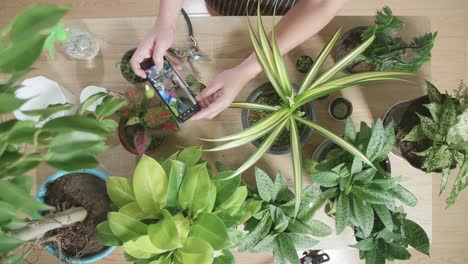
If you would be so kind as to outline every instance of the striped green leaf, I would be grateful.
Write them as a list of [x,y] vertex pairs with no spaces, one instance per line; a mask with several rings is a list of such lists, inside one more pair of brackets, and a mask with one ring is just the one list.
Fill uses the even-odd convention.
[[341,34],[341,28],[335,32],[335,33],[324,48],[322,50],[316,60],[313,66],[309,71],[300,86],[298,94],[299,95],[307,89],[310,85],[317,75],[320,69],[332,50],[335,45],[336,42],[339,38]]
[[255,110],[270,111],[275,111],[279,109],[279,107],[277,106],[272,106],[254,103],[242,102],[233,102],[232,104],[231,102],[230,108],[238,108]]
[[336,74],[341,71],[350,64],[362,53],[369,47],[374,40],[376,36],[372,36],[346,55],[324,73],[318,78],[317,78],[315,82],[313,82],[310,89],[311,89],[327,81],[331,78]]
[[222,180],[227,180],[237,176],[239,175],[256,163],[263,155],[273,144],[280,134],[286,125],[288,121],[286,118],[281,124],[276,127],[273,131],[260,145],[254,153],[250,156],[248,160],[235,171],[231,176],[227,177]]
[[284,93],[288,96],[292,98],[294,97],[293,88],[292,90],[292,85],[289,79],[284,61],[282,57],[275,37],[275,30],[273,27],[272,34],[272,47],[274,59],[274,61],[276,65],[277,73],[277,77],[279,81]]
[[348,152],[357,157],[367,164],[371,167],[375,169],[375,167],[360,150],[355,147],[351,144],[344,140],[340,137],[336,135],[332,132],[319,125],[312,122],[311,121],[301,117],[295,116],[294,118],[298,121],[309,127],[313,129],[326,138],[331,140],[332,142],[341,147]]
[[278,124],[286,119],[289,113],[289,109],[282,109],[276,112],[275,112],[246,129],[228,136],[216,139],[203,139],[201,140],[212,142],[228,141],[240,139],[247,137],[253,136],[266,131],[266,133],[274,129]]
[[290,117],[289,120],[290,135],[291,153],[291,157],[293,165],[293,171],[295,187],[295,211],[294,216],[297,216],[302,198],[301,194],[302,190],[302,158],[300,138],[299,133],[296,122],[293,117]]

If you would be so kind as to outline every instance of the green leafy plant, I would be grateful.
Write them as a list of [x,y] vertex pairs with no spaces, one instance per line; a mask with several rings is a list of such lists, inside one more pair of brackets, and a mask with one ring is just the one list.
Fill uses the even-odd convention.
[[178,128],[178,124],[172,116],[170,112],[155,93],[154,90],[146,85],[144,89],[140,87],[134,87],[130,88],[124,93],[109,92],[115,97],[125,99],[125,103],[118,112],[121,117],[127,119],[126,126],[138,126],[142,129],[134,134],[133,143],[138,154],[140,155],[144,153],[154,140],[160,139],[175,132]]
[[246,201],[246,213],[241,223],[245,222],[245,229],[249,232],[241,243],[238,250],[243,251],[247,250],[253,253],[257,253],[265,251],[272,250],[274,257],[274,263],[300,263],[296,250],[304,250],[316,245],[320,242],[310,236],[321,237],[330,235],[333,231],[327,225],[320,221],[313,219],[314,214],[324,204],[325,200],[319,194],[319,188],[316,186],[310,186],[305,189],[300,204],[299,214],[295,215],[295,202],[292,194],[289,190],[285,179],[279,172],[274,181],[261,169],[256,168],[255,173],[258,194],[254,194]]
[[426,140],[432,142],[431,146],[425,150],[416,154],[424,159],[422,168],[427,172],[432,172],[438,170],[442,171],[440,194],[445,190],[451,170],[456,163],[460,166],[460,170],[454,184],[451,192],[447,200],[448,207],[454,204],[459,193],[467,186],[468,172],[468,89],[462,82],[454,97],[441,94],[433,84],[427,81],[427,93],[430,103],[424,106],[430,111],[430,116],[425,116],[418,114],[420,120],[420,124],[416,125],[403,140],[415,142]]
[[129,82],[133,84],[142,83],[146,81],[146,80],[142,78],[135,74],[131,66],[131,65],[130,61],[132,57],[136,50],[136,48],[135,48],[128,50],[122,57],[120,63],[117,64],[119,65],[121,72],[122,76]]
[[345,131],[344,140],[361,150],[372,163],[373,168],[340,148],[335,148],[329,152],[324,160],[315,165],[310,176],[314,183],[320,185],[323,191],[322,196],[332,201],[332,206],[328,206],[328,214],[334,215],[336,222],[336,231],[338,235],[349,225],[354,226],[361,234],[361,238],[366,238],[371,234],[374,227],[374,218],[378,217],[389,230],[393,230],[394,223],[391,218],[391,210],[395,208],[396,199],[410,206],[416,206],[417,198],[399,183],[399,178],[393,177],[383,169],[380,163],[386,159],[395,141],[394,129],[392,123],[384,128],[381,119],[377,120],[370,129],[363,121],[358,133],[352,121],[348,118]]
[[206,86],[203,83],[199,82],[198,78],[193,74],[190,74],[186,76],[185,81],[189,89],[194,95],[198,95]]
[[376,40],[361,54],[356,58],[355,63],[363,61],[375,65],[377,71],[391,70],[407,72],[417,72],[422,64],[430,60],[431,56],[431,51],[433,47],[437,32],[429,33],[413,38],[409,44],[400,36],[400,32],[404,27],[404,23],[398,18],[394,16],[391,9],[386,5],[382,10],[378,10],[375,19],[375,24],[363,31],[361,37],[363,41],[374,35]]
[[299,58],[296,63],[296,67],[299,72],[304,73],[308,73],[309,71],[312,67],[314,62],[312,58],[310,56],[304,55],[300,57]]
[[410,246],[424,254],[429,255],[430,247],[429,239],[423,228],[416,223],[406,218],[406,215],[401,207],[396,209],[397,210],[391,212],[390,218],[394,224],[393,223],[393,228],[389,229],[380,218],[375,218],[375,223],[371,235],[366,237],[362,237],[362,233],[356,233],[356,237],[359,242],[351,247],[357,248],[360,252],[360,258],[365,260],[366,264],[375,264],[386,263],[386,260],[392,261],[395,260],[407,260],[411,258],[411,255],[407,249]]
[[[25,115],[38,116],[41,123],[14,119],[12,113],[29,100],[15,98],[15,91],[19,87],[16,83],[29,72],[45,47],[51,51],[50,42],[64,37],[53,35],[63,31],[61,20],[69,8],[55,5],[42,5],[40,6],[31,6],[16,16],[7,26],[0,30],[0,73],[9,79],[0,85],[0,115],[5,115],[6,121],[0,122],[0,263],[20,263],[24,254],[18,248],[32,239],[39,242],[27,244],[39,246],[44,232],[39,232],[37,227],[43,227],[42,231],[47,231],[61,226],[60,215],[51,215],[49,221],[44,220],[39,213],[42,210],[50,210],[50,206],[40,203],[29,194],[35,181],[26,174],[43,162],[55,168],[70,171],[86,168],[94,168],[99,164],[94,156],[107,150],[105,140],[115,129],[117,125],[113,120],[107,119],[123,103],[120,99],[107,98],[100,111],[95,113],[83,113],[50,119],[54,113],[73,108],[72,104],[50,105],[46,108],[23,111]],[[76,209],[60,213],[71,221],[77,221],[74,215]],[[36,220],[30,222],[27,218]]]
[[[232,228],[244,214],[244,202],[247,196],[247,188],[240,185],[240,179],[233,179],[226,181],[214,181],[211,170],[206,162],[201,159],[201,149],[192,147],[174,154],[169,158],[159,163],[148,156],[143,155],[136,168],[132,179],[112,176],[107,182],[108,195],[119,211],[109,213],[108,220],[98,225],[98,238],[106,245],[121,246],[128,260],[138,263],[197,263],[201,264],[220,263],[233,263],[234,259],[228,249],[238,245],[239,231]],[[233,172],[223,170],[219,166],[217,178],[223,178]]]
[[353,74],[341,77],[335,77],[339,72],[351,63],[370,46],[374,40],[374,36],[372,36],[320,75],[318,73],[340,36],[341,30],[337,31],[322,50],[315,63],[308,73],[296,92],[293,88],[277,44],[273,29],[270,42],[265,31],[260,13],[260,8],[258,8],[257,22],[259,27],[257,36],[249,22],[249,31],[256,55],[275,91],[280,98],[280,104],[274,106],[255,103],[235,102],[230,105],[234,108],[244,108],[252,110],[258,110],[271,111],[269,115],[243,131],[224,137],[216,139],[203,139],[207,141],[220,142],[228,142],[219,146],[206,151],[220,151],[240,146],[261,138],[266,137],[249,159],[230,176],[236,177],[256,163],[273,144],[284,129],[288,129],[290,133],[291,152],[294,174],[296,201],[296,215],[298,211],[301,199],[302,183],[302,159],[298,128],[298,124],[302,124],[312,129],[317,133],[331,140],[336,144],[359,158],[370,166],[374,167],[371,161],[355,147],[327,129],[303,117],[303,113],[299,111],[300,107],[316,99],[347,87],[373,81],[392,80],[401,80],[399,76],[408,75],[404,73],[394,72],[373,72]]

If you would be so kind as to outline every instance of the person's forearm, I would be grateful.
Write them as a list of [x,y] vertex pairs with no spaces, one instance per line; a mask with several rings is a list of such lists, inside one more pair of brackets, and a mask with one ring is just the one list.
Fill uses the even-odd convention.
[[159,9],[159,13],[157,23],[162,23],[168,25],[175,26],[177,22],[177,17],[179,16],[184,0],[161,0],[160,3]]
[[[300,0],[277,24],[275,30],[275,36],[280,50],[282,54],[285,54],[317,33],[333,19],[347,0]],[[258,62],[255,54],[253,52],[241,65],[249,74],[249,78],[252,74],[254,78],[262,70],[261,66]]]

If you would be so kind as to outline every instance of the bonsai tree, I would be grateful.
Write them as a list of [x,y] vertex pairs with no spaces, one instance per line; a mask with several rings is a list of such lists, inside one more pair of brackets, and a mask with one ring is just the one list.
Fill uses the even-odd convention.
[[355,64],[363,61],[376,66],[377,71],[390,70],[408,72],[417,72],[422,64],[430,60],[431,56],[431,51],[433,47],[437,32],[431,33],[427,33],[423,35],[415,37],[408,44],[400,35],[400,31],[404,29],[404,24],[399,18],[394,16],[391,9],[386,5],[382,10],[378,10],[375,17],[375,24],[369,27],[361,33],[361,37],[363,41],[375,35],[375,41],[361,54],[354,61]]
[[201,148],[188,148],[180,152],[174,154],[166,160],[158,162],[147,156],[143,155],[136,168],[132,179],[111,176],[107,182],[107,188],[109,196],[118,210],[114,212],[109,213],[107,221],[103,222],[97,227],[100,240],[107,245],[121,246],[127,259],[136,263],[190,263],[209,264],[215,261],[225,261],[221,263],[233,263],[234,259],[228,249],[236,247],[238,243],[239,231],[232,228],[244,214],[244,204],[247,194],[247,188],[239,185],[241,180],[235,179],[227,181],[213,181],[217,178],[222,178],[233,172],[220,171],[218,176],[213,178],[212,173],[207,163],[201,159]]
[[462,81],[454,97],[441,94],[433,84],[427,81],[427,93],[430,103],[424,106],[429,110],[430,116],[426,116],[419,114],[420,124],[416,125],[403,140],[413,142],[426,141],[430,141],[430,147],[423,151],[414,153],[423,158],[423,163],[422,168],[427,172],[442,171],[440,194],[445,190],[451,170],[456,164],[460,166],[460,170],[454,184],[451,192],[447,200],[448,207],[454,204],[458,195],[466,186],[466,182],[468,177],[468,88]]
[[[117,123],[107,118],[124,103],[118,99],[107,99],[100,112],[92,114],[79,114],[49,119],[47,118],[59,111],[72,108],[71,104],[51,105],[44,109],[38,109],[22,112],[27,115],[40,116],[40,121],[47,120],[42,127],[37,126],[37,122],[17,120],[13,118],[0,122],[0,212],[0,263],[20,263],[23,257],[18,248],[33,238],[36,242],[29,243],[31,247],[42,243],[42,237],[45,232],[83,219],[86,215],[86,211],[79,207],[43,219],[39,211],[53,209],[49,206],[41,203],[29,195],[35,180],[26,175],[40,164],[45,163],[55,168],[70,171],[86,168],[94,168],[99,164],[94,156],[106,150],[105,139],[115,130]],[[53,45],[56,40],[65,40],[66,36],[61,19],[69,9],[63,6],[52,5],[30,6],[18,15],[5,27],[0,32],[0,73],[10,79],[0,85],[0,115],[12,117],[12,113],[28,101],[15,97],[15,91],[19,86],[16,82],[26,75],[45,47],[53,52]]]
[[123,98],[126,102],[118,112],[118,115],[127,120],[124,126],[137,126],[138,128],[133,137],[133,143],[139,155],[143,154],[151,144],[154,141],[159,140],[177,130],[178,126],[176,121],[172,116],[170,112],[159,99],[154,90],[154,89],[145,84],[145,89],[138,87],[129,88],[124,94],[112,92],[110,93],[119,98]]
[[295,216],[295,202],[292,195],[287,186],[287,182],[279,172],[274,181],[263,171],[259,168],[255,168],[255,175],[257,186],[257,194],[251,195],[247,202],[246,207],[247,211],[241,223],[245,222],[244,229],[248,231],[247,235],[242,241],[238,249],[240,251],[249,251],[253,253],[257,253],[269,250],[273,252],[275,263],[301,263],[296,251],[307,249],[319,243],[320,242],[309,236],[322,237],[330,235],[332,231],[330,227],[320,221],[313,219],[314,214],[324,203],[326,200],[319,196],[319,189],[315,186],[310,186],[305,189],[301,201],[299,209],[299,214]]
[[375,167],[369,159],[355,147],[325,128],[303,117],[303,113],[299,110],[301,106],[321,97],[347,87],[378,80],[400,80],[400,76],[409,75],[404,73],[392,72],[372,72],[349,75],[341,77],[335,77],[339,72],[351,63],[370,46],[376,37],[372,36],[320,75],[318,74],[330,52],[341,34],[341,30],[336,31],[317,58],[315,63],[306,75],[297,92],[293,89],[277,44],[274,29],[271,35],[271,42],[267,37],[260,14],[260,7],[258,7],[257,21],[259,34],[255,35],[253,26],[249,23],[249,30],[251,38],[257,57],[280,100],[280,105],[268,105],[256,103],[234,102],[230,107],[237,108],[244,108],[252,110],[259,110],[270,111],[271,114],[244,130],[228,136],[216,139],[205,139],[206,141],[221,142],[228,142],[219,146],[206,151],[219,151],[240,146],[265,137],[255,152],[230,177],[236,177],[256,163],[273,144],[284,129],[289,129],[295,186],[296,214],[298,213],[302,194],[302,159],[298,128],[298,123],[312,129],[316,132],[329,139],[342,148],[356,156],[371,167]]

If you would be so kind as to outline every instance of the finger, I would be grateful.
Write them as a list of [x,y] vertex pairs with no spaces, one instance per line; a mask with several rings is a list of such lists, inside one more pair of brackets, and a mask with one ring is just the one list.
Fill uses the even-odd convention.
[[168,53],[166,52],[165,51],[165,55],[167,59],[173,67],[174,68],[178,71],[181,71],[183,68],[181,64],[171,58],[166,55]]
[[197,101],[200,101],[205,100],[216,92],[223,87],[223,84],[220,82],[216,80],[215,80],[209,84],[205,89],[201,91],[199,95],[196,96]]
[[135,56],[136,52],[132,58],[131,57],[130,63],[133,70],[135,74],[142,78],[146,78],[146,74],[141,68],[140,64],[143,60],[143,58],[137,57]]
[[217,116],[223,111],[226,109],[224,108],[221,109],[213,113],[206,118],[207,119],[212,119]]
[[163,47],[162,43],[160,42],[161,43],[156,43],[153,52],[152,57],[156,67],[159,69],[162,69],[164,64],[164,55],[166,51]]
[[203,109],[192,117],[191,119],[194,120],[198,120],[207,118],[207,117],[212,115],[212,114],[217,112],[223,109],[223,102],[221,101],[216,101],[208,106],[207,108]]

